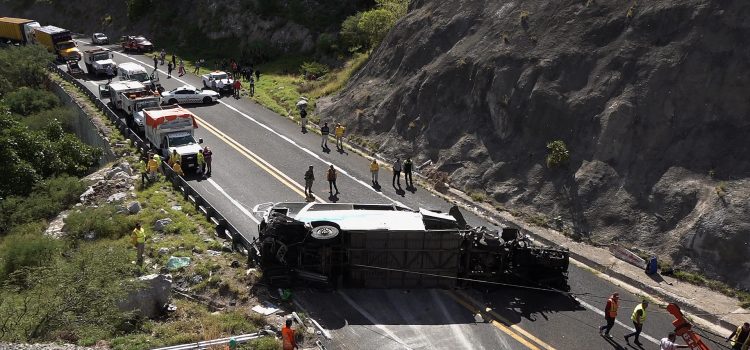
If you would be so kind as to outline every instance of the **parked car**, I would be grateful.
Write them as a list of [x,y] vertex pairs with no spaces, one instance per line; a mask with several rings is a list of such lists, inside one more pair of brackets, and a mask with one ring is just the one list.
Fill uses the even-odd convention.
[[109,44],[109,40],[107,36],[103,33],[94,33],[92,36],[92,44],[100,45]]
[[185,85],[172,90],[162,93],[162,101],[167,104],[179,104],[200,103],[207,104],[216,102],[219,97],[219,93],[215,91],[206,89],[201,90],[189,85]]
[[143,36],[123,36],[121,40],[121,46],[124,51],[149,52],[153,50],[153,44]]
[[232,87],[234,80],[230,78],[226,72],[220,71],[214,71],[207,74],[202,75],[202,80],[204,88],[209,88],[220,93],[231,92]]

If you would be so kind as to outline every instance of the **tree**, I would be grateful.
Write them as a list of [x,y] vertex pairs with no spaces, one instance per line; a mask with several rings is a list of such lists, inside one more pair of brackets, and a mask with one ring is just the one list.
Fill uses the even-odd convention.
[[27,45],[20,47],[12,47],[0,50],[0,93],[4,95],[9,92],[14,91],[20,86],[35,87],[39,87],[43,85],[45,77],[45,70],[55,57],[40,45]]
[[373,10],[367,11],[363,13],[358,24],[358,29],[363,33],[366,38],[370,48],[374,48],[378,46],[395,22],[394,14],[385,9],[379,8]]

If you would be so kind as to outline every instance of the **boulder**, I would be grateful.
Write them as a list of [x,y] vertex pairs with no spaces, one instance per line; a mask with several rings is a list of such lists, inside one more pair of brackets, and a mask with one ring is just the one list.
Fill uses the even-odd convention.
[[133,171],[131,165],[128,163],[130,162],[123,162],[118,165],[118,168],[128,175],[128,176],[132,176],[133,175]]
[[170,218],[164,218],[156,221],[154,225],[154,230],[161,232],[166,228],[166,226],[172,223],[172,219]]
[[172,279],[171,275],[157,274],[150,274],[137,279],[143,284],[141,288],[128,295],[125,301],[119,304],[119,308],[124,311],[135,311],[137,315],[147,318],[155,318],[161,315],[165,307],[168,303],[171,295]]
[[127,209],[130,214],[137,214],[141,209],[141,204],[137,201],[133,201],[128,204]]
[[107,198],[107,203],[110,203],[117,202],[121,201],[127,197],[127,194],[123,192],[119,192],[111,195]]
[[161,255],[165,255],[169,254],[170,251],[169,248],[163,247],[158,249],[158,254]]
[[89,186],[85,192],[81,194],[79,198],[80,202],[84,202],[91,196],[95,193],[94,188],[91,186]]
[[115,178],[118,174],[122,173],[126,176],[127,176],[127,172],[126,174],[121,168],[117,167],[110,170],[105,174],[105,178],[107,179],[111,179]]

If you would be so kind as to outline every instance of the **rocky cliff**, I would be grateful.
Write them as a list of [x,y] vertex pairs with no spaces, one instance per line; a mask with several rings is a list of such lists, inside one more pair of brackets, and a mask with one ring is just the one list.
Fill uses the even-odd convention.
[[[741,0],[715,1],[702,0],[658,1],[571,0],[545,1],[413,0],[408,15],[399,22],[366,64],[339,94],[318,102],[317,113],[331,120],[343,120],[350,129],[380,146],[379,152],[416,158],[416,165],[431,161],[422,171],[426,173],[445,172],[454,186],[468,191],[482,191],[506,208],[533,213],[547,220],[560,217],[562,230],[604,244],[615,242],[640,247],[680,266],[750,288],[750,187],[750,148],[746,139],[750,132],[750,88],[750,3]],[[546,166],[547,142],[562,139],[570,151],[570,160],[560,167]]]

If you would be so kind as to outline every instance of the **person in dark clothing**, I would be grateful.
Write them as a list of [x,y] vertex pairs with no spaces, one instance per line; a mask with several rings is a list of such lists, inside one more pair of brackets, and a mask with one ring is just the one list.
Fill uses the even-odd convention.
[[727,337],[726,341],[731,342],[732,350],[747,350],[750,346],[750,323],[745,322],[742,326],[740,326],[731,334]]
[[158,60],[157,56],[154,56],[153,60],[154,62],[154,69],[155,71],[158,67]]
[[631,319],[635,328],[635,332],[625,335],[624,338],[628,344],[629,342],[629,338],[634,336],[634,343],[637,345],[642,345],[640,341],[639,342],[639,337],[642,331],[643,325],[646,318],[646,310],[649,304],[648,300],[643,300],[642,303],[637,305],[632,314]]
[[306,198],[314,198],[313,195],[312,188],[314,180],[314,169],[312,165],[310,165],[304,176],[305,184],[305,192]]
[[175,67],[177,66],[176,59],[176,57],[174,53],[171,56],[172,66]]
[[329,194],[333,195],[333,189],[335,189],[338,196],[339,192],[339,191],[336,184],[337,173],[332,163],[330,167],[327,172],[327,179],[329,183]]
[[171,61],[170,63],[169,61],[168,66],[168,73],[167,78],[171,78],[171,76],[174,66]]
[[250,76],[248,80],[249,82],[249,92],[251,97],[254,96],[255,88],[255,82],[252,76]]
[[405,162],[404,161],[403,167],[405,182],[407,188],[413,188],[412,170],[413,166],[412,160],[411,160],[409,156]]
[[609,334],[615,323],[616,318],[619,305],[619,293],[613,293],[611,297],[607,301],[604,312],[605,316],[606,325],[600,326],[599,331],[600,335],[611,338],[613,337]]
[[254,73],[255,73],[256,80],[259,81],[261,73],[259,69],[256,69]]
[[330,132],[330,130],[326,122],[322,128],[321,126],[321,135],[322,137],[321,142],[321,146],[324,150],[328,149],[328,145],[327,144],[328,140],[328,136]]

